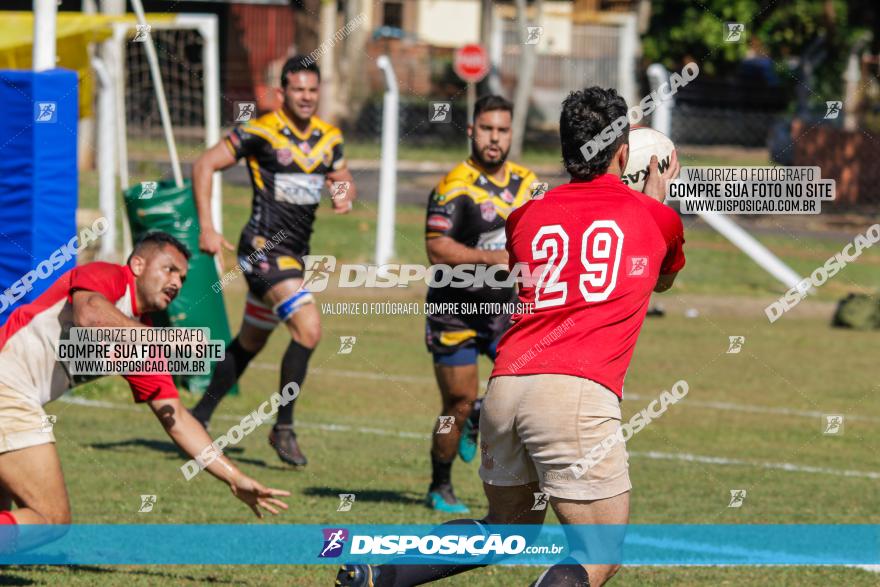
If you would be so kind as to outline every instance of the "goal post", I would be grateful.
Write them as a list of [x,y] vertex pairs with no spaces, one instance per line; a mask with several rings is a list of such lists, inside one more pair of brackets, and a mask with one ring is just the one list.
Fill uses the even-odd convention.
[[[219,141],[221,128],[220,103],[219,40],[217,16],[209,14],[184,14],[155,18],[147,13],[145,19],[150,28],[150,34],[156,43],[159,67],[174,133],[174,139],[184,159],[192,159],[197,153]],[[128,20],[114,22],[112,39],[103,45],[102,56],[113,78],[112,101],[115,105],[114,128],[103,130],[115,136],[117,160],[115,174],[119,179],[119,190],[113,189],[114,195],[130,187],[133,182],[129,162],[132,155],[156,161],[168,160],[167,149],[159,139],[162,132],[146,52],[141,43],[134,41],[137,34],[137,22]],[[212,183],[211,216],[217,230],[222,230],[221,204],[222,200],[221,173],[217,172]],[[128,224],[123,221],[123,250],[128,251],[132,245]]]
[[[743,228],[730,218],[714,212],[702,212],[697,215],[712,228],[727,239],[772,276],[789,288],[799,288],[802,281],[800,276]],[[652,128],[671,138],[671,115],[676,101],[672,97],[658,102],[652,116]],[[655,63],[648,67],[647,75],[652,92],[656,91],[660,85],[669,82],[669,72],[663,65]]]

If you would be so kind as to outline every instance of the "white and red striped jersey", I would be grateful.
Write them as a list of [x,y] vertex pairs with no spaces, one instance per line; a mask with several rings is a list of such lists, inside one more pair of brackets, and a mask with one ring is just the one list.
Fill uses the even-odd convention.
[[[0,329],[0,385],[10,388],[43,405],[63,395],[69,388],[99,376],[70,376],[63,362],[55,360],[59,341],[68,339],[70,328],[74,326],[73,315],[72,294],[79,290],[94,291],[104,296],[124,315],[149,325],[149,319],[140,317],[136,301],[135,278],[129,267],[103,262],[93,262],[75,268],[63,274],[43,293],[35,300],[14,310],[5,324]],[[152,374],[148,375],[125,375],[136,402],[178,397],[178,392],[170,374]]]

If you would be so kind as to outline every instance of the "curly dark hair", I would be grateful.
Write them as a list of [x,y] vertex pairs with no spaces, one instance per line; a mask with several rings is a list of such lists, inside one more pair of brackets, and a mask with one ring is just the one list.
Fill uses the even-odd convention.
[[592,157],[587,159],[581,149],[591,140],[599,139],[599,134],[618,118],[627,116],[627,103],[614,89],[605,89],[595,86],[582,90],[570,93],[563,103],[560,118],[560,134],[563,162],[571,178],[589,181],[606,172],[613,156],[620,145],[628,142],[629,126],[628,118],[621,134],[615,138],[613,143],[600,150]]
[[176,248],[188,261],[192,255],[189,249],[179,240],[173,236],[165,232],[158,230],[153,230],[144,234],[134,243],[133,250],[129,258],[129,262],[131,257],[148,247],[161,247],[168,245]]

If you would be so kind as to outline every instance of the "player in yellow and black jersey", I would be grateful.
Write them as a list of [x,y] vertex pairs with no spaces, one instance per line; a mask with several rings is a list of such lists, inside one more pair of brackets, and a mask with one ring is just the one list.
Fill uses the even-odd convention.
[[[254,252],[265,247],[266,242],[279,233],[287,235],[272,250],[272,256],[290,255],[296,262],[289,261],[276,268],[282,271],[294,269],[302,276],[301,258],[309,252],[309,243],[316,212],[328,174],[346,168],[342,150],[343,140],[340,130],[314,116],[305,130],[301,133],[282,108],[264,115],[232,130],[224,142],[236,160],[244,157],[250,173],[253,189],[252,215],[242,231],[238,254],[245,259]],[[269,279],[255,280],[254,294],[261,295],[282,276],[273,274]]]
[[[286,62],[281,73],[282,107],[233,129],[225,139],[204,153],[194,165],[193,184],[200,224],[200,249],[216,256],[224,246],[232,251],[232,246],[214,228],[210,211],[211,179],[214,172],[227,168],[244,157],[250,173],[253,190],[252,213],[241,234],[238,250],[239,264],[247,281],[249,291],[241,331],[227,347],[225,359],[217,366],[208,389],[192,414],[206,426],[216,406],[238,379],[251,359],[262,349],[276,325],[284,321],[292,338],[281,363],[281,388],[292,382],[302,386],[310,356],[320,337],[320,315],[312,295],[304,286],[304,256],[309,253],[309,239],[323,188],[329,188],[336,213],[348,213],[356,196],[354,183],[343,156],[343,138],[340,130],[315,116],[320,92],[320,71],[312,59],[297,55]],[[279,408],[277,422],[270,435],[270,442],[283,462],[298,466],[308,463],[299,446],[293,426],[293,401]]]
[[[469,264],[491,266],[508,264],[504,223],[509,214],[528,200],[536,182],[535,174],[524,167],[506,160],[511,144],[512,105],[501,96],[484,96],[475,103],[473,123],[467,129],[472,142],[471,156],[452,170],[433,190],[429,199],[426,218],[426,249],[431,264],[453,267]],[[469,509],[455,498],[451,482],[451,466],[457,452],[466,463],[476,456],[478,412],[474,407],[478,392],[477,356],[482,353],[494,359],[497,341],[509,325],[509,313],[473,313],[472,308],[494,308],[480,304],[511,304],[517,300],[515,288],[486,285],[459,288],[451,284],[443,287],[430,287],[427,296],[428,307],[437,307],[441,304],[468,304],[468,312],[445,311],[428,315],[426,323],[427,346],[433,356],[435,373],[442,397],[442,411],[433,439],[431,454],[433,472],[428,494],[428,507],[451,513],[464,513]],[[495,284],[508,278],[506,271],[493,272]],[[433,283],[446,284],[441,271],[435,271]],[[458,268],[459,275],[477,271]]]

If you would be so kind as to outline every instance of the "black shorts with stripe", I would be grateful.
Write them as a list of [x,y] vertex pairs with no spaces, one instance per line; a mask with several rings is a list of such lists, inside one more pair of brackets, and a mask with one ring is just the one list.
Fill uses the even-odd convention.
[[285,250],[279,246],[271,250],[257,249],[246,245],[244,239],[238,248],[238,261],[248,285],[248,289],[257,299],[262,300],[267,292],[275,285],[287,279],[302,279],[304,275],[304,263],[303,256]]
[[463,348],[475,346],[480,353],[489,355],[488,350],[507,329],[510,324],[510,314],[465,316],[449,314],[432,314],[427,316],[426,323],[426,343],[428,351],[436,355],[451,355]]

